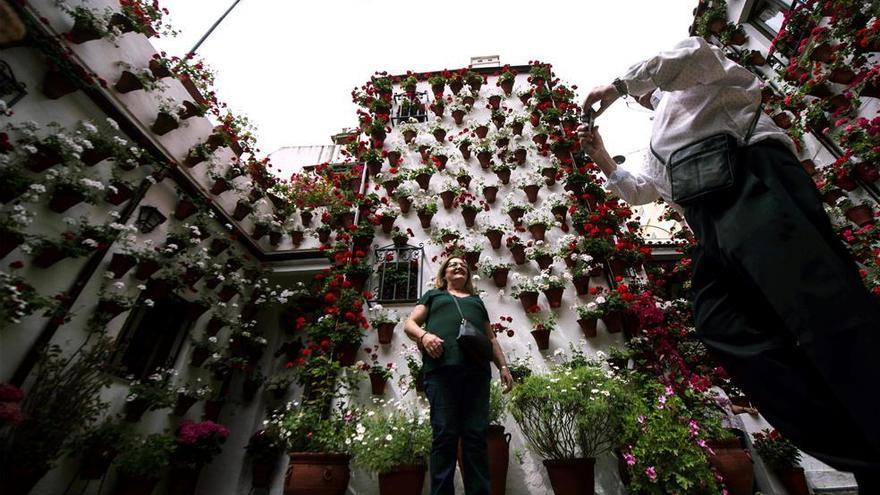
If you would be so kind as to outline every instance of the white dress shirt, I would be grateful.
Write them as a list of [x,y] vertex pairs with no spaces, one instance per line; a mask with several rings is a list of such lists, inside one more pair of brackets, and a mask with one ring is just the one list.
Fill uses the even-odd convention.
[[[666,162],[673,151],[713,134],[727,132],[737,137],[741,146],[760,103],[762,85],[759,79],[747,69],[726,58],[723,52],[700,37],[691,37],[679,43],[672,49],[633,66],[620,78],[626,85],[629,94],[637,96],[652,92],[658,88],[662,91],[662,96],[655,110],[651,142],[655,150]],[[635,173],[619,168],[607,178],[609,187],[623,199],[633,205],[650,203],[661,197],[672,205],[670,182],[665,166],[647,150],[644,171]],[[775,139],[786,145],[796,154],[793,142],[767,115],[762,113],[749,143],[765,139]]]

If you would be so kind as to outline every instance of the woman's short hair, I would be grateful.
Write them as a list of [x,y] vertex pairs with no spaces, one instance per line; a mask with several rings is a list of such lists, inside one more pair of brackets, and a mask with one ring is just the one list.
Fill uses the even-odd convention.
[[473,285],[471,274],[471,270],[465,258],[461,256],[453,255],[444,259],[441,263],[434,282],[435,287],[441,289],[447,289],[447,282],[445,276],[445,272],[450,261],[454,259],[458,259],[464,262],[467,273],[467,279],[464,288],[464,290],[470,294],[475,292]]

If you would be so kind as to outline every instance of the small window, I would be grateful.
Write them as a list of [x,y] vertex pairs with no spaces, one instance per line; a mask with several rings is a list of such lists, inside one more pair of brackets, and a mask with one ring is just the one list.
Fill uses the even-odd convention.
[[422,272],[424,253],[423,248],[408,245],[399,247],[392,245],[375,249],[376,259],[376,268],[373,275],[373,292],[375,300],[386,303],[395,302],[403,303],[416,301],[421,296]]
[[156,369],[172,367],[185,337],[193,323],[189,303],[173,294],[155,301],[153,306],[149,307],[141,300],[131,312],[117,340],[117,350],[113,361],[122,376],[132,375],[137,379],[143,379]]
[[[801,3],[797,0],[757,0],[749,18],[750,22],[770,40],[774,39],[781,29],[785,17],[794,3]],[[792,55],[786,50],[782,50],[783,54],[787,56]],[[794,36],[799,39],[801,35]]]
[[397,108],[396,116],[392,118],[392,125],[396,123],[405,122],[410,118],[412,118],[419,122],[427,122],[427,92],[417,92],[414,96],[410,97],[405,94],[396,94],[394,98]]

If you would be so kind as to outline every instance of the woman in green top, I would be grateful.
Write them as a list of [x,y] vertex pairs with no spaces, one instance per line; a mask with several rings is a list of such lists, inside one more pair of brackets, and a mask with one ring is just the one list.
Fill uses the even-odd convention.
[[462,316],[485,332],[492,344],[494,362],[499,369],[505,393],[512,389],[513,381],[506,364],[504,355],[490,327],[488,314],[482,300],[474,292],[469,267],[463,258],[453,256],[442,262],[435,281],[435,287],[423,295],[405,323],[405,330],[410,339],[414,340],[422,351],[425,375],[426,393],[430,404],[433,441],[430,459],[431,487],[430,494],[435,495],[455,494],[453,483],[459,438],[462,444],[464,484],[466,495],[488,495],[490,487],[486,438],[488,422],[490,370],[489,363],[475,363],[462,353],[456,340]]

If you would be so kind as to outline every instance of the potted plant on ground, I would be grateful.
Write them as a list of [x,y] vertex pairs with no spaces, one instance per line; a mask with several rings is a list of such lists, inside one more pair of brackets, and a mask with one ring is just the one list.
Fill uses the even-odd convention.
[[79,478],[86,480],[92,480],[102,478],[120,452],[125,450],[131,438],[130,426],[111,418],[107,418],[99,424],[91,428],[75,439],[68,448],[70,456],[82,456],[82,462],[79,469]]
[[194,422],[185,419],[177,428],[175,438],[175,447],[171,457],[171,469],[168,476],[168,492],[177,495],[191,495],[195,490],[200,470],[212,461],[215,456],[221,452],[221,448],[229,434],[228,428],[212,421]]
[[171,456],[175,449],[175,439],[165,434],[154,434],[148,436],[135,439],[122,450],[117,458],[116,469],[118,476],[114,493],[118,495],[147,495],[151,494],[163,471],[170,463]]
[[515,388],[510,399],[509,409],[525,436],[530,449],[543,458],[555,493],[590,495],[594,493],[594,476],[595,458],[608,450],[619,441],[622,424],[619,408],[627,401],[621,380],[607,374],[600,367],[590,364],[573,368],[555,368],[549,375],[532,375]]
[[266,428],[259,430],[252,435],[246,447],[247,454],[251,460],[251,488],[269,489],[278,459],[285,449],[285,440],[281,438],[277,429],[277,424],[267,423]]
[[776,430],[765,429],[760,432],[753,433],[754,445],[755,450],[767,465],[780,479],[791,495],[805,495],[809,493],[806,482],[803,468],[799,466],[801,454],[795,445]]
[[636,375],[631,381],[634,390],[629,401],[621,407],[623,414],[617,413],[623,420],[623,434],[617,445],[621,445],[622,466],[629,477],[628,490],[633,493],[685,493],[699,495],[717,494],[721,491],[707,457],[704,440],[687,418],[692,417],[683,400],[675,394],[671,387],[661,385],[652,377]]
[[358,417],[338,406],[327,409],[321,399],[315,403],[307,402],[302,404],[294,402],[272,416],[270,423],[276,423],[282,438],[286,439],[286,446],[290,460],[285,480],[284,495],[312,495],[318,490],[329,495],[345,495],[350,477],[349,465],[351,444],[350,440]]
[[379,474],[379,493],[383,495],[392,495],[408,493],[422,493],[428,457],[431,449],[432,435],[426,407],[408,408],[391,403],[393,409],[384,411],[373,411],[373,414],[364,414],[362,420],[356,425],[354,433],[350,439],[355,463],[371,472]]

